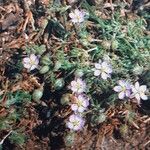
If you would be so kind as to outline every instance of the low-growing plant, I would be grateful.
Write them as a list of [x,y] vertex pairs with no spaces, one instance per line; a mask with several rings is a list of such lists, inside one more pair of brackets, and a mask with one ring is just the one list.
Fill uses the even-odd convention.
[[[122,16],[120,13],[121,9],[126,7],[126,4],[122,3],[117,5],[116,11],[110,13],[109,11],[103,16],[97,12],[97,6],[91,6],[88,1],[83,0],[75,5],[76,1],[68,1],[62,4],[60,0],[56,0],[48,6],[47,17],[47,23],[43,32],[44,35],[47,34],[46,44],[38,44],[42,41],[38,41],[37,43],[26,46],[24,55],[22,55],[22,64],[26,70],[26,73],[32,73],[40,79],[43,83],[41,87],[33,91],[32,96],[28,93],[21,91],[6,94],[6,100],[2,106],[9,110],[13,105],[13,109],[8,113],[7,117],[0,117],[0,129],[12,129],[10,121],[15,122],[21,118],[25,114],[24,106],[33,99],[35,102],[39,102],[44,94],[45,87],[49,87],[49,92],[61,95],[60,98],[60,102],[54,102],[64,107],[68,106],[70,112],[67,118],[63,118],[69,131],[65,136],[65,143],[70,146],[73,144],[75,131],[83,130],[86,125],[95,128],[100,124],[107,121],[107,109],[112,106],[115,108],[115,105],[119,103],[128,103],[128,101],[135,102],[139,107],[144,100],[148,100],[149,96],[148,88],[150,87],[149,83],[150,79],[149,75],[150,69],[150,52],[149,50],[150,38],[146,31],[147,24],[144,18],[136,16],[136,19],[132,19],[128,18],[128,15]],[[127,123],[133,122],[134,114],[130,109],[125,118],[125,125],[120,127],[121,134],[126,134],[128,128]],[[20,146],[24,141],[24,135],[22,135],[18,132],[13,130],[13,131],[9,137],[12,143],[18,143]]]
[[5,95],[1,95],[0,98],[1,103],[1,107],[5,108],[6,114],[0,117],[0,128],[1,132],[3,130],[10,131],[3,139],[1,144],[0,145],[2,148],[3,146],[3,144],[6,138],[8,138],[12,144],[15,144],[21,146],[25,141],[25,136],[23,132],[15,128],[14,123],[21,121],[21,120],[26,114],[26,110],[25,106],[31,102],[31,95],[27,92],[23,91],[19,90],[21,91],[14,92],[10,92],[6,93],[5,97],[5,101],[3,102],[2,100],[4,96]]
[[[23,64],[29,71],[33,68],[37,68],[37,72],[41,74],[45,83],[51,87],[51,91],[55,91],[66,90],[67,97],[63,95],[60,103],[70,105],[72,110],[74,113],[69,119],[69,120],[66,126],[72,130],[80,130],[84,127],[86,114],[91,114],[91,120],[90,124],[99,124],[107,119],[104,111],[100,111],[118,102],[119,99],[127,101],[130,100],[137,100],[139,106],[142,100],[148,100],[148,91],[146,85],[142,85],[138,81],[143,74],[148,71],[150,62],[149,59],[149,49],[148,45],[149,41],[149,37],[144,33],[146,24],[144,19],[139,17],[136,20],[126,19],[120,15],[119,11],[116,11],[109,19],[103,19],[96,15],[94,5],[92,8],[85,0],[80,3],[80,9],[73,10],[70,5],[66,5],[62,6],[54,3],[49,11],[54,14],[58,13],[64,17],[65,16],[65,24],[57,19],[57,26],[53,26],[53,28],[61,31],[69,36],[55,35],[59,41],[59,45],[57,49],[52,44],[51,51],[46,50],[44,46],[31,45],[27,51],[28,56],[24,60]],[[37,59],[32,59],[30,65],[26,61],[33,56]],[[71,41],[71,35],[75,34],[74,41]],[[65,28],[70,24],[72,24],[69,29]],[[91,27],[87,26],[92,21]]]

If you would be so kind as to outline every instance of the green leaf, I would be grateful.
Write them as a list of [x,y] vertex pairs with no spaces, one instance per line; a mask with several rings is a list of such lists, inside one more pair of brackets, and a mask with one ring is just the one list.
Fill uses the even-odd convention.
[[21,133],[19,133],[15,131],[13,131],[9,137],[10,141],[15,144],[22,145],[24,144],[25,140],[25,136]]
[[8,93],[7,96],[8,96],[7,99],[6,104],[5,102],[6,107],[10,107],[12,105],[19,105],[17,104],[21,105],[27,102],[31,101],[31,95],[27,92],[22,91],[18,91],[13,93]]

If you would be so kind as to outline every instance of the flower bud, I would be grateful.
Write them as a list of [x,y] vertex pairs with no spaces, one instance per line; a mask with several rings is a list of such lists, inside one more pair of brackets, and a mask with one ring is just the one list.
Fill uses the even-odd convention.
[[144,70],[142,66],[139,66],[138,64],[134,67],[133,71],[134,75],[141,75],[143,71]]
[[59,90],[63,88],[65,84],[64,79],[63,78],[59,78],[58,80],[57,78],[54,84],[54,88],[55,90]]
[[67,94],[69,93],[62,95],[61,100],[62,101],[60,101],[62,105],[68,105],[70,101],[70,98],[71,94]]
[[32,95],[32,99],[35,101],[38,101],[42,98],[43,94],[43,87],[40,88],[35,90],[34,91]]
[[101,113],[97,119],[97,122],[100,123],[104,122],[106,119],[106,115],[102,113],[102,115]]
[[139,42],[138,44],[140,48],[144,48],[145,45],[143,41],[142,40],[140,41]]
[[47,54],[41,58],[41,64],[44,65],[50,65],[52,63],[50,59],[50,55],[48,54]]
[[84,39],[80,40],[81,42],[84,46],[88,46],[90,44],[88,40],[87,39]]
[[61,67],[62,63],[60,61],[56,61],[54,68],[55,71],[59,70]]
[[106,119],[106,115],[102,113],[100,115],[96,116],[93,115],[91,118],[91,122],[95,125],[97,125],[105,121]]
[[117,40],[116,40],[112,41],[111,49],[112,48],[114,50],[118,48],[118,44],[119,44]]
[[66,147],[67,146],[72,146],[74,142],[75,138],[75,134],[73,133],[68,133],[65,137],[64,139]]
[[111,42],[106,40],[103,40],[105,41],[101,41],[103,42],[101,43],[103,48],[106,49],[110,49],[111,45]]
[[82,69],[77,69],[74,73],[75,77],[79,78],[83,76],[84,74]]
[[41,67],[41,68],[39,72],[41,73],[39,74],[44,74],[48,72],[49,70],[49,66],[45,66]]
[[38,55],[42,55],[46,50],[46,46],[44,45],[42,45],[38,47],[35,47],[36,52]]

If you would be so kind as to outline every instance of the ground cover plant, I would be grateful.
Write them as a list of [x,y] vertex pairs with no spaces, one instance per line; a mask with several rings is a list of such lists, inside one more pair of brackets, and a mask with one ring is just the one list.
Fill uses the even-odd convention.
[[19,0],[11,1],[3,0],[0,4],[0,11],[1,15],[0,20],[0,149],[31,149],[35,150],[60,149],[91,149],[95,150],[104,149],[149,149],[150,145],[150,120],[149,116],[150,112],[150,56],[149,7],[150,5],[148,1],[128,0],[110,0],[106,1],[100,0],[52,0]]

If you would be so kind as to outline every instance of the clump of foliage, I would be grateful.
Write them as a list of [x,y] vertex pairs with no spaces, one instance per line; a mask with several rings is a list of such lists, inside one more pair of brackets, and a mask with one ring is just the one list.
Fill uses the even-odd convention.
[[[27,48],[27,53],[36,55],[38,62],[36,65],[37,70],[43,77],[44,82],[50,85],[52,91],[66,90],[66,95],[69,94],[72,96],[63,97],[62,104],[70,105],[75,114],[80,116],[73,116],[71,117],[68,127],[74,129],[72,124],[76,119],[80,122],[78,128],[74,130],[82,128],[83,120],[79,117],[85,117],[88,112],[84,115],[84,111],[89,107],[92,122],[99,123],[103,122],[107,118],[102,110],[118,102],[118,99],[131,100],[137,99],[137,103],[140,104],[142,99],[147,100],[148,98],[145,92],[148,92],[146,85],[140,86],[138,81],[143,74],[148,71],[150,62],[149,59],[149,36],[145,34],[146,26],[144,18],[137,17],[136,20],[126,19],[120,15],[119,11],[116,11],[110,18],[104,19],[96,14],[96,7],[91,7],[86,1],[82,1],[79,9],[72,10],[71,5],[63,5],[54,2],[49,11],[53,14],[58,13],[62,17],[64,22],[56,19],[55,21],[50,16],[49,25],[53,27],[53,31],[50,34],[55,36],[55,39],[59,42],[58,47],[51,45],[51,48],[46,50],[44,45],[39,46],[37,45],[33,45]],[[88,104],[84,106],[86,96],[89,101],[90,105]],[[70,25],[71,23],[71,28],[65,28]],[[72,35],[74,36],[72,41]],[[116,92],[118,92],[118,97],[116,93]],[[99,118],[96,117],[98,114]]]
[[[16,92],[10,92],[6,93],[5,97],[5,101],[2,101],[4,96],[5,95],[2,95],[0,96],[1,106],[5,108],[7,113],[0,117],[0,128],[1,132],[3,130],[9,131],[9,133],[6,138],[8,138],[12,144],[16,144],[20,146],[25,143],[25,136],[23,132],[24,129],[15,129],[17,128],[13,125],[16,124],[18,122],[20,122],[23,117],[26,116],[26,108],[25,106],[29,104],[31,100],[31,96],[28,92],[22,91],[18,91]],[[1,148],[3,143],[4,143],[5,138],[5,136],[3,140],[2,139]]]

